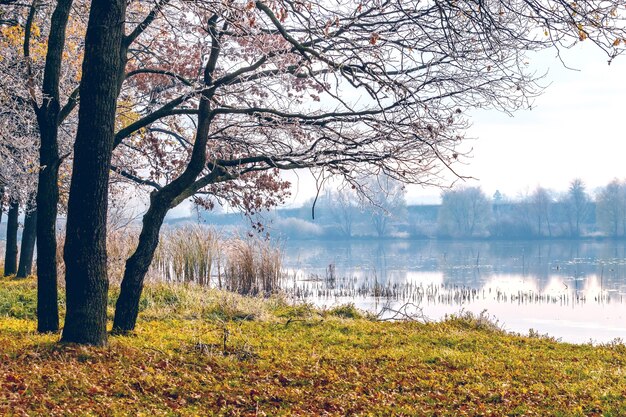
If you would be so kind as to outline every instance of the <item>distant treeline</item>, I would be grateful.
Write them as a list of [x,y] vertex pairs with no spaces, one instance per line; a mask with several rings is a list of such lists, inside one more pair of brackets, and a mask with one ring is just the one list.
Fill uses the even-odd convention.
[[203,212],[198,214],[200,221],[221,226],[244,226],[251,221],[260,223],[264,229],[273,235],[298,239],[344,238],[349,239],[370,238],[503,238],[516,239],[539,238],[626,237],[626,182],[615,180],[592,195],[587,192],[582,180],[574,180],[567,191],[558,193],[541,187],[526,195],[509,198],[497,192],[492,196],[486,195],[480,187],[464,187],[443,191],[441,205],[405,205],[405,190],[392,184],[379,194],[377,198],[364,199],[352,190],[328,192],[318,198],[314,205],[312,201],[297,209],[279,209],[262,215],[257,219],[243,219],[240,215]]

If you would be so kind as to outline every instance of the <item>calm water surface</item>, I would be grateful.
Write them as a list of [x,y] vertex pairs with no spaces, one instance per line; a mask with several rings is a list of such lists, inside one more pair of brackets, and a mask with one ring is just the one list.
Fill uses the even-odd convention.
[[287,285],[296,297],[324,306],[353,302],[358,307],[378,313],[385,307],[397,309],[409,302],[420,307],[423,316],[433,320],[442,318],[447,314],[469,311],[477,313],[484,311],[498,319],[506,330],[525,333],[531,329],[570,342],[607,342],[617,338],[626,339],[626,242],[606,241],[549,241],[446,242],[436,241],[289,241],[284,243],[284,263],[292,278]]

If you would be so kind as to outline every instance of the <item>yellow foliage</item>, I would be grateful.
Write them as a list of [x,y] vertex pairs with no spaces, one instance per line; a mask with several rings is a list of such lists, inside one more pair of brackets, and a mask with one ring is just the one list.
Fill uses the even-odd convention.
[[[23,27],[19,26],[8,26],[0,28],[0,51],[2,51],[2,55],[0,57],[3,57],[9,53],[21,55],[24,41],[25,31]],[[30,48],[30,57],[33,62],[40,62],[44,60],[47,52],[47,40],[41,37],[41,28],[34,22],[31,29]]]
[[133,104],[130,100],[124,99],[120,99],[117,104],[116,121],[116,129],[120,130],[126,127],[139,120],[141,116],[138,112],[133,109]]
[[578,24],[577,26],[579,38],[580,41],[583,41],[588,38],[588,35],[584,29],[583,25],[582,24]]

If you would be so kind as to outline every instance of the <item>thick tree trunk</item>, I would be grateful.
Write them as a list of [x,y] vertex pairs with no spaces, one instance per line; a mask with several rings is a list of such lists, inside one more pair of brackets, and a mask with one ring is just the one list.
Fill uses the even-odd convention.
[[120,295],[116,303],[113,331],[114,334],[125,334],[134,329],[137,319],[141,294],[145,277],[152,261],[159,241],[159,232],[166,214],[169,209],[169,202],[159,199],[152,198],[148,212],[143,216],[143,225],[136,250],[126,262],[124,276],[122,282]]
[[20,254],[17,275],[18,278],[25,278],[31,274],[35,247],[36,237],[37,211],[31,202],[27,207],[25,215],[24,226],[22,234],[22,239],[20,249]]
[[92,0],[85,42],[85,50],[79,94],[80,98],[79,119],[74,151],[73,174],[71,179],[64,258],[66,266],[66,291],[67,313],[61,341],[103,346],[107,343],[106,322],[106,312],[108,288],[106,244],[106,223],[110,161],[113,148],[116,103],[123,77],[125,60],[124,39],[124,28],[126,0]]
[[17,270],[17,257],[18,251],[17,240],[18,226],[19,202],[15,200],[12,200],[9,206],[6,234],[6,242],[4,266],[4,276],[8,276],[16,274]]
[[41,142],[40,151],[40,167],[36,199],[37,213],[36,229],[37,259],[37,315],[39,332],[53,332],[59,330],[57,259],[56,255],[57,247],[56,232],[57,210],[59,197],[58,172],[60,162],[58,150],[58,126],[60,122],[60,106],[59,89],[66,28],[73,0],[58,0],[51,19],[51,26],[48,38],[48,47],[42,87],[42,91],[46,99],[36,111]]

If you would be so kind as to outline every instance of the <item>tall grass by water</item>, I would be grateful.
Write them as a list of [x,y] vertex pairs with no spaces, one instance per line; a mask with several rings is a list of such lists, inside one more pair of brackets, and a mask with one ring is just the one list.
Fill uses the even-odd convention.
[[282,260],[280,249],[271,246],[268,242],[251,241],[247,239],[232,239],[225,244],[225,262],[223,271],[224,285],[227,290],[238,293],[255,295],[262,294],[270,294],[280,287],[282,275],[281,264]]
[[[282,256],[280,250],[273,246],[269,241],[255,237],[227,236],[210,227],[198,225],[187,225],[177,228],[164,228],[161,233],[159,243],[151,266],[146,277],[147,282],[192,283],[203,286],[214,287],[248,295],[267,295],[279,291],[282,274]],[[107,249],[109,277],[112,282],[119,283],[123,276],[126,261],[133,253],[137,245],[139,230],[133,226],[109,231],[107,238]],[[62,252],[64,244],[63,233],[58,241],[58,267],[61,277],[64,272]]]
[[213,272],[219,269],[220,259],[223,254],[221,250],[222,240],[214,229],[198,226],[185,226],[177,229],[166,229],[161,235],[160,242],[155,255],[150,272],[154,279],[169,282],[191,282],[203,285],[210,285]]

